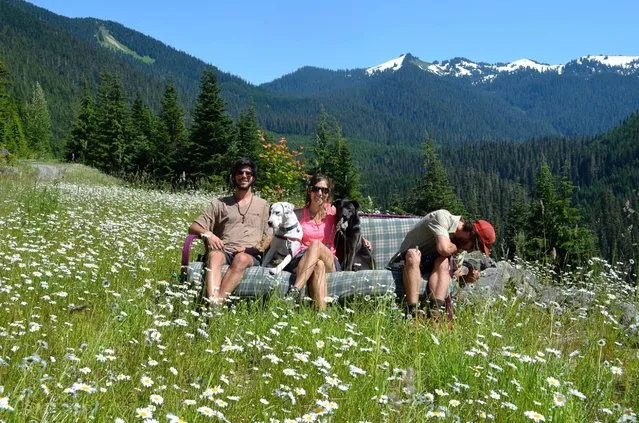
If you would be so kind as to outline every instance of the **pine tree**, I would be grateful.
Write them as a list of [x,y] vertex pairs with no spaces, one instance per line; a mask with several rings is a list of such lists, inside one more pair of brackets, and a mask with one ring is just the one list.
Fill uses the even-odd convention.
[[334,187],[333,192],[333,198],[340,198],[361,199],[359,170],[354,165],[351,153],[347,142],[343,136],[341,127],[336,119],[327,113],[325,108],[321,105],[319,117],[315,125],[314,140],[310,150],[312,158],[309,164],[309,174],[322,173],[332,178]]
[[516,256],[522,258],[525,256],[525,251],[526,229],[528,220],[529,206],[526,200],[526,192],[524,188],[520,183],[515,183],[511,189],[510,196],[511,206],[506,215],[504,227],[505,227],[504,234],[505,254],[507,258],[512,260]]
[[553,248],[557,249],[558,217],[556,210],[557,201],[552,173],[544,158],[537,175],[535,187],[534,199],[531,206],[531,213],[528,227],[530,235],[528,253],[533,259],[545,260],[549,257]]
[[341,128],[336,128],[335,156],[332,174],[333,183],[334,187],[333,192],[333,197],[339,199],[347,198],[352,199],[361,200],[361,196],[359,188],[360,175],[358,170],[354,165],[348,144],[341,134]]
[[6,148],[14,158],[28,157],[29,151],[21,120],[14,102],[8,91],[8,87],[11,83],[9,73],[3,62],[0,59],[0,147]]
[[529,243],[527,250],[528,258],[536,259],[553,263],[558,269],[562,269],[568,264],[576,264],[596,253],[595,240],[592,230],[580,226],[582,218],[579,212],[572,204],[572,194],[574,187],[567,177],[569,173],[565,165],[564,170],[564,175],[556,181],[553,176],[544,158],[541,164],[540,170],[537,174],[535,196],[532,204],[530,218],[528,223]]
[[0,143],[3,138],[3,133],[5,125],[9,120],[11,114],[10,107],[10,97],[8,91],[8,87],[11,83],[8,70],[1,59],[0,61]]
[[31,101],[25,106],[25,134],[30,149],[36,157],[41,158],[52,157],[51,132],[51,122],[47,103],[44,92],[39,82],[36,82],[32,95]]
[[130,157],[126,157],[126,147],[130,139],[129,122],[129,117],[123,90],[119,79],[104,71],[101,80],[96,107],[96,139],[95,148],[89,148],[89,154],[95,161],[91,164],[102,170],[117,173],[124,171]]
[[321,174],[331,175],[333,170],[333,165],[331,143],[331,138],[333,135],[333,128],[331,124],[332,119],[326,111],[323,105],[320,108],[320,115],[318,120],[315,125],[314,140],[310,150],[312,157],[310,164],[310,173],[312,174],[323,173]]
[[14,106],[9,113],[8,119],[4,123],[2,133],[2,137],[0,140],[0,146],[5,146],[15,158],[25,158],[29,156],[29,150],[26,138],[23,129],[20,117]]
[[259,127],[253,101],[251,98],[248,109],[240,114],[237,120],[235,130],[236,135],[237,157],[248,157],[254,160],[262,153],[263,149],[260,133],[260,127]]
[[88,154],[90,147],[95,141],[96,134],[94,102],[86,80],[83,86],[83,95],[80,101],[80,108],[77,116],[70,131],[65,147],[65,157],[67,160],[76,161],[80,163],[86,163],[92,161]]
[[209,67],[203,70],[200,86],[200,93],[196,101],[193,117],[193,121],[190,139],[191,143],[189,157],[192,175],[197,179],[204,177],[215,175],[218,183],[225,180],[230,164],[233,159],[234,147],[232,125],[232,121],[225,111],[225,105],[221,95],[215,72],[213,68]]
[[595,237],[591,230],[580,225],[583,219],[579,210],[573,206],[573,193],[575,188],[570,179],[570,162],[566,159],[562,171],[562,175],[558,181],[557,198],[558,203],[557,207],[561,222],[559,229],[558,239],[559,249],[558,253],[561,260],[558,265],[562,268],[567,264],[577,264],[585,261],[597,253],[595,245]]
[[140,93],[138,91],[131,108],[131,120],[132,142],[134,153],[131,164],[133,173],[143,173],[149,175],[156,175],[160,160],[161,155],[164,154],[164,145],[160,146],[158,131],[159,124],[155,115],[149,107],[144,102]]
[[467,215],[467,212],[463,204],[454,193],[448,179],[447,173],[437,154],[435,142],[426,135],[424,145],[424,162],[425,174],[422,176],[420,184],[409,193],[403,203],[403,209],[410,213],[418,215],[424,215],[432,211],[440,209],[445,209],[454,214],[463,215]]
[[160,173],[164,178],[175,179],[189,170],[189,164],[187,155],[189,146],[188,141],[188,135],[184,124],[183,117],[184,113],[179,101],[176,89],[171,79],[167,83],[163,98],[161,103],[159,141],[158,145],[159,149],[156,152],[159,166],[158,169]]

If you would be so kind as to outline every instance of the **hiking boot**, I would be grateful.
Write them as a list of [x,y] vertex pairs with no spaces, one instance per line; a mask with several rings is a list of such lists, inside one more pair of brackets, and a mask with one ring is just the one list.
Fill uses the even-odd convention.
[[301,289],[294,286],[291,286],[288,291],[284,297],[284,300],[288,303],[292,304],[296,304],[300,302],[301,301],[302,293]]
[[406,305],[403,315],[405,321],[409,322],[417,326],[423,326],[427,320],[427,315],[425,310],[421,309],[417,303],[413,305]]
[[432,320],[437,321],[447,316],[446,311],[446,302],[443,300],[439,300],[434,298],[430,298],[428,306],[429,316]]

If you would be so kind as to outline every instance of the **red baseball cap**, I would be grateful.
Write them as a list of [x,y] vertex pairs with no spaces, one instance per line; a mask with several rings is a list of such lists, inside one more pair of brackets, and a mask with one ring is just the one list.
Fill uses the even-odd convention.
[[483,245],[484,252],[488,257],[490,254],[490,248],[494,244],[496,240],[496,236],[494,228],[490,223],[484,220],[476,220],[474,223],[474,228],[477,235],[481,238]]

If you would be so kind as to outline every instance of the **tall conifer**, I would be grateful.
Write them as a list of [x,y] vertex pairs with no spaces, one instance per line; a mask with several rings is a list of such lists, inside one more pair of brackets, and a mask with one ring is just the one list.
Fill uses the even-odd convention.
[[28,157],[29,151],[23,128],[22,120],[19,115],[15,104],[8,91],[8,87],[11,83],[9,72],[4,64],[0,59],[0,147],[5,147],[15,158]]
[[86,81],[83,83],[83,94],[81,99],[78,113],[69,134],[65,147],[65,159],[79,162],[80,163],[86,163],[92,161],[88,154],[91,144],[95,142],[96,133],[95,118],[95,107],[93,98]]
[[249,157],[255,160],[263,150],[261,139],[260,130],[254,106],[253,100],[251,99],[247,110],[242,112],[238,117],[235,131],[236,135],[237,157]]
[[505,253],[510,260],[516,256],[523,258],[525,255],[525,249],[526,231],[530,206],[527,202],[525,189],[519,182],[512,185],[510,196],[511,205],[506,215],[504,235]]
[[131,164],[134,172],[141,172],[147,174],[155,175],[157,166],[158,158],[163,149],[155,146],[158,141],[158,125],[157,118],[150,108],[144,102],[140,93],[138,91],[131,107],[131,120],[132,142],[134,153]]
[[51,132],[51,122],[47,103],[44,92],[39,82],[36,82],[33,91],[31,101],[26,105],[25,112],[25,133],[30,149],[36,157],[41,158],[52,157]]
[[129,157],[126,156],[126,148],[130,139],[129,116],[124,94],[119,78],[104,71],[101,78],[96,107],[96,132],[97,130],[95,149],[91,149],[90,155],[95,158],[95,166],[103,170],[115,173],[124,171]]
[[313,139],[313,143],[310,150],[312,155],[312,159],[310,163],[310,174],[322,173],[328,175],[332,174],[333,166],[331,146],[331,135],[332,130],[331,125],[331,118],[325,109],[323,105],[320,106],[320,115],[316,124]]
[[29,156],[29,149],[23,129],[20,117],[15,107],[11,107],[8,116],[4,122],[0,140],[0,146],[6,147],[13,156],[17,158],[25,158]]
[[529,240],[527,250],[528,258],[536,259],[553,263],[556,267],[561,268],[570,263],[577,263],[584,258],[588,258],[596,252],[592,231],[580,225],[582,218],[579,212],[572,204],[572,194],[574,187],[571,182],[567,179],[566,174],[557,180],[553,176],[544,158],[541,164],[536,181],[535,194],[528,226]]
[[199,178],[216,175],[219,181],[224,180],[230,163],[235,157],[231,157],[234,144],[232,138],[233,134],[232,121],[225,110],[225,105],[221,95],[215,72],[212,67],[207,67],[202,73],[200,85],[200,93],[196,101],[190,139],[191,143],[190,147],[189,162],[192,168],[191,172],[195,178]]
[[355,166],[352,159],[348,144],[341,134],[341,128],[335,127],[336,133],[336,138],[334,152],[335,156],[332,175],[334,186],[333,198],[346,198],[360,200],[360,177],[359,172]]
[[9,118],[11,114],[10,107],[10,99],[8,91],[8,87],[11,83],[10,80],[9,73],[4,63],[0,59],[0,140],[2,140],[4,127],[6,122],[8,122]]
[[411,190],[403,204],[403,208],[410,213],[421,215],[440,209],[445,209],[454,214],[467,215],[467,212],[461,200],[455,195],[449,182],[446,170],[439,159],[436,149],[435,142],[426,135],[424,145],[424,166],[425,172],[421,179],[420,184],[415,188]]
[[177,178],[189,171],[189,162],[187,157],[189,144],[188,139],[188,134],[183,119],[184,113],[179,101],[176,89],[171,79],[167,83],[161,104],[160,119],[161,124],[159,134],[160,140],[158,144],[159,150],[156,151],[160,172],[164,177]]

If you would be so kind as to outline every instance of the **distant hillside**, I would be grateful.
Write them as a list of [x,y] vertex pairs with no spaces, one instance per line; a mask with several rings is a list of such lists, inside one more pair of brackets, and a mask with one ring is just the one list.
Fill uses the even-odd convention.
[[[408,54],[373,68],[336,71],[305,67],[258,88],[229,73],[219,72],[218,76],[229,113],[234,117],[253,99],[261,125],[273,132],[304,135],[311,135],[321,104],[341,122],[346,137],[368,140],[384,144],[420,146],[425,131],[442,143],[494,140],[520,140],[551,135],[592,135],[611,128],[623,118],[639,108],[639,80],[636,63],[631,57],[624,63],[613,57],[586,57],[558,67],[522,61],[499,65],[476,63],[463,59],[429,63]],[[183,104],[189,111],[199,90],[199,77],[206,63],[152,38],[114,22],[90,18],[73,19],[60,16],[21,0],[0,0],[0,24],[4,30],[0,42],[0,56],[16,81],[13,90],[17,98],[27,100],[35,81],[41,82],[51,106],[56,139],[65,137],[83,79],[94,89],[103,70],[119,74],[130,97],[138,90],[147,103],[157,109],[166,79],[172,77]]]
[[[387,207],[395,197],[402,197],[421,172],[421,148],[425,133],[443,146],[441,154],[460,190],[475,184],[474,192],[497,192],[494,187],[506,187],[514,176],[506,176],[503,169],[510,169],[530,185],[533,170],[508,156],[499,156],[515,141],[523,142],[522,150],[514,150],[512,154],[525,154],[532,164],[544,145],[524,142],[530,139],[543,139],[565,150],[548,153],[555,159],[579,147],[582,140],[613,128],[639,108],[639,58],[620,56],[587,56],[559,66],[540,64],[530,60],[522,60],[507,64],[474,63],[462,58],[430,63],[407,54],[371,68],[334,71],[307,66],[259,87],[228,73],[217,71],[228,112],[234,117],[253,99],[260,124],[267,130],[297,138],[308,145],[321,105],[339,121],[353,151],[353,158],[362,172],[363,192],[373,196],[381,207]],[[187,127],[194,100],[198,94],[200,74],[206,63],[159,41],[114,22],[91,18],[72,19],[60,16],[21,0],[0,0],[0,58],[5,64],[14,83],[9,89],[22,105],[28,100],[35,82],[40,82],[45,92],[52,118],[56,143],[61,143],[66,137],[85,79],[92,91],[96,91],[101,72],[106,71],[119,75],[130,100],[139,91],[146,103],[157,111],[168,78],[172,78],[185,109]],[[503,213],[507,194],[505,190],[486,203],[466,193],[465,201],[488,215]],[[610,173],[597,178],[623,185],[622,177],[613,175],[617,162],[609,161]],[[459,163],[474,169],[474,174],[461,172]],[[622,149],[613,143],[606,146],[615,154]],[[484,178],[478,177],[501,163],[500,167]],[[485,187],[477,186],[478,181],[489,181]],[[485,167],[472,168],[476,162]]]
[[[536,136],[557,134],[556,130],[546,121],[531,118],[523,112],[497,96],[471,86],[462,86],[458,83],[424,71],[414,65],[408,65],[394,72],[381,72],[368,76],[363,69],[346,71],[332,71],[306,67],[262,86],[267,89],[282,93],[316,99],[322,103],[339,118],[347,136],[364,138],[390,144],[421,145],[425,130],[431,136],[445,143],[455,143],[479,140],[521,140]],[[356,115],[352,113],[354,107],[348,105],[359,105],[367,110],[367,115]]]
[[595,135],[613,128],[625,117],[639,109],[639,76],[629,76],[612,73],[602,73],[585,76],[574,74],[537,73],[533,71],[522,71],[506,77],[497,78],[488,84],[477,87],[498,96],[514,106],[519,108],[529,116],[548,122],[559,133],[566,136],[574,136]]
[[[562,65],[546,65],[525,59],[506,64],[475,63],[463,58],[431,63],[425,62],[409,54],[370,68],[335,71],[306,67],[261,86],[277,92],[310,97],[334,99],[344,97],[364,102],[381,115],[385,124],[398,116],[402,121],[401,139],[413,139],[418,128],[427,129],[432,136],[445,143],[474,140],[526,139],[556,134],[571,136],[594,135],[611,129],[627,116],[639,109],[639,56],[586,56]],[[358,133],[356,128],[349,128],[348,133],[356,133],[372,139],[394,139],[397,132],[394,128],[391,135],[376,136],[373,129],[369,129],[370,135]]]
[[639,214],[634,210],[639,210],[639,113],[635,113],[609,132],[590,138],[545,138],[522,143],[495,142],[467,144],[463,146],[454,146],[442,151],[441,157],[449,172],[450,181],[456,188],[458,194],[476,215],[492,220],[501,228],[510,208],[513,185],[518,181],[530,192],[534,191],[535,179],[542,160],[546,160],[555,176],[566,175],[576,187],[574,196],[587,224],[597,233],[600,251],[605,258],[626,259],[634,257],[630,253],[633,249],[639,255]]
[[[60,16],[21,0],[0,0],[0,26],[2,33],[0,40],[0,57],[5,63],[15,83],[12,89],[17,98],[25,100],[29,98],[33,85],[37,80],[43,85],[50,106],[56,138],[60,139],[65,136],[73,115],[73,109],[84,79],[93,90],[98,85],[100,73],[107,70],[121,77],[125,89],[131,99],[138,90],[147,103],[157,109],[162,96],[166,79],[172,77],[185,107],[190,108],[199,91],[199,80],[202,69],[206,66],[204,62],[152,38],[113,22],[90,18],[73,19]],[[218,78],[228,99],[230,112],[236,114],[241,107],[245,107],[251,94],[261,90],[228,73],[218,72]],[[118,44],[119,48],[105,48],[105,44],[112,46]]]
[[[539,101],[528,107],[523,102],[531,88],[522,83],[518,86],[495,80],[490,87],[466,83],[424,70],[433,65],[406,54],[403,66],[391,71],[367,72],[363,69],[347,71],[332,71],[306,67],[261,87],[256,87],[229,73],[219,72],[218,77],[230,113],[234,116],[253,98],[260,122],[266,129],[280,133],[311,135],[321,104],[342,123],[345,136],[388,144],[420,145],[425,131],[445,144],[481,140],[519,140],[553,134],[589,133],[605,127],[611,118],[627,110],[634,97],[622,100],[606,108],[605,118],[584,118],[583,110],[566,108],[560,98],[553,107],[550,95],[541,95]],[[165,79],[172,76],[186,110],[190,110],[198,91],[200,75],[205,63],[158,41],[114,22],[92,18],[72,19],[60,16],[20,0],[0,0],[3,36],[0,40],[0,54],[16,81],[14,92],[18,98],[27,99],[34,81],[40,81],[51,105],[57,139],[65,136],[82,81],[86,79],[94,88],[103,69],[119,74],[130,97],[139,90],[147,103],[157,109]],[[613,91],[608,100],[615,101],[617,91]]]

